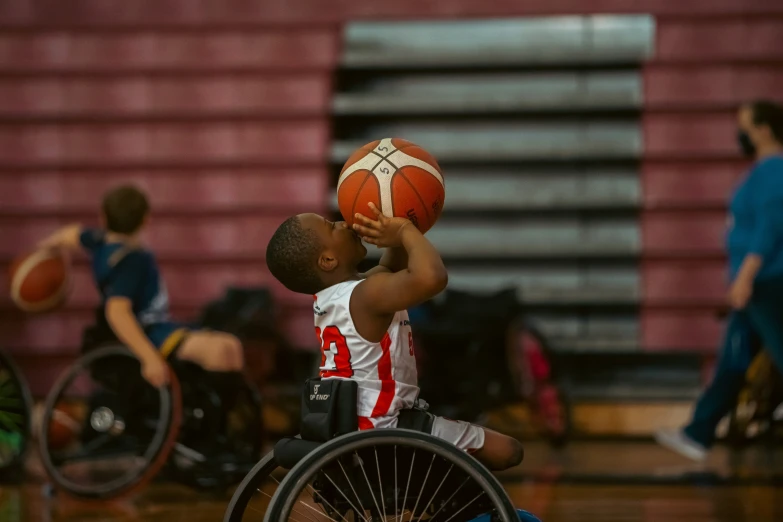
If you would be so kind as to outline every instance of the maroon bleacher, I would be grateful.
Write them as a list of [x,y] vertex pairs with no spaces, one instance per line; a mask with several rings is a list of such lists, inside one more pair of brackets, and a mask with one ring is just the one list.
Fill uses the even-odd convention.
[[779,44],[783,30],[783,17],[772,13],[777,7],[770,1],[768,16],[722,17],[663,17],[658,20],[655,58],[644,67],[645,107],[643,117],[645,151],[642,172],[644,206],[641,217],[643,252],[641,271],[643,298],[641,310],[641,345],[647,349],[681,349],[716,350],[721,331],[715,312],[725,301],[726,273],[722,249],[726,225],[725,205],[733,186],[749,165],[739,157],[736,141],[735,109],[741,101],[758,97],[782,98],[780,87],[783,77],[783,47]]
[[[98,2],[77,3],[93,29],[82,31],[51,27],[50,9],[63,12],[52,2],[14,2],[18,11],[0,6],[0,23],[11,25],[33,12],[24,29],[0,31],[0,255],[0,269],[6,270],[11,259],[59,226],[72,222],[96,223],[100,195],[120,181],[134,181],[149,191],[154,209],[147,240],[159,256],[177,319],[191,320],[208,300],[219,297],[228,285],[269,285],[278,297],[283,327],[294,345],[311,347],[313,335],[308,298],[285,291],[270,275],[264,264],[264,250],[273,230],[286,216],[306,210],[323,212],[327,203],[328,110],[331,96],[331,72],[337,57],[339,33],[335,25],[246,28],[205,23],[203,32],[166,27],[166,17],[191,17],[187,9],[163,9],[174,2],[161,2],[151,9],[161,24],[148,17],[139,29],[111,30],[116,24],[150,16],[150,11],[125,11],[116,3],[110,10]],[[64,310],[42,316],[26,316],[14,310],[4,292],[0,304],[1,342],[25,370],[36,395],[45,394],[55,374],[74,358],[83,327],[92,320],[97,299],[85,258],[76,258],[73,294]]]
[[[644,263],[644,289],[669,273],[690,280],[672,260],[690,256],[689,242],[674,237],[693,219],[686,232],[712,267],[692,290],[706,301],[719,300],[710,282],[719,278],[720,195],[731,184],[735,165],[731,104],[749,95],[772,94],[780,74],[768,63],[781,60],[781,18],[762,14],[783,13],[783,4],[770,0],[566,0],[553,3],[468,0],[371,2],[355,0],[325,4],[322,0],[143,0],[18,0],[0,3],[0,225],[2,266],[52,228],[76,219],[93,220],[99,193],[120,180],[135,180],[150,190],[156,209],[149,240],[160,254],[176,314],[184,319],[229,283],[270,283],[262,261],[265,243],[277,221],[305,207],[316,211],[325,209],[331,74],[339,55],[340,23],[355,18],[473,17],[597,13],[650,13],[660,15],[657,56],[645,72],[649,108],[644,117],[648,157],[643,166],[645,192],[644,247],[653,254]],[[81,329],[90,319],[95,296],[88,291],[84,261],[76,265],[78,291],[66,309],[47,316],[25,317],[2,300],[2,340],[29,375],[35,395],[44,394],[55,374],[74,357]],[[693,311],[695,323],[675,312],[678,304],[687,302],[686,284],[645,293],[643,342],[650,347],[711,344],[715,335],[707,306]],[[297,345],[309,346],[314,338],[306,300],[280,291],[285,329]],[[711,171],[720,183],[692,202],[675,179],[684,170],[694,175],[686,184],[695,194]],[[676,209],[691,204],[706,207],[699,215]]]

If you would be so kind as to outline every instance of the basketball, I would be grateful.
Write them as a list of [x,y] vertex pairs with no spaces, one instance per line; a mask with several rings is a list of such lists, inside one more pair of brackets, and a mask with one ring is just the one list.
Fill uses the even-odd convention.
[[65,448],[76,441],[81,431],[81,425],[78,419],[80,411],[78,407],[65,403],[58,403],[53,410],[51,420],[48,427],[48,445],[49,449],[57,451]]
[[408,141],[397,138],[386,138],[365,145],[352,154],[341,171],[337,187],[338,205],[342,216],[349,225],[353,225],[355,213],[360,213],[372,218],[367,203],[373,202],[385,216],[407,218],[423,233],[432,227],[442,212],[445,196],[445,185],[441,170],[434,157],[422,148]]
[[43,312],[51,310],[63,303],[70,288],[71,273],[69,260],[60,252],[46,249],[38,251],[18,259],[12,263],[9,272],[11,298],[18,308],[27,312]]

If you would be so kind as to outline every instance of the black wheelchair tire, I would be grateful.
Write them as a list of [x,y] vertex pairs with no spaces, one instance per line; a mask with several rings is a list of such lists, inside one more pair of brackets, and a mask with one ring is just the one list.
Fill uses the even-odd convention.
[[236,489],[230,501],[224,516],[224,522],[242,522],[243,516],[249,502],[256,490],[263,482],[268,477],[279,467],[274,456],[274,452],[270,452],[259,461],[246,476]]
[[15,458],[0,468],[0,478],[11,478],[15,480],[21,478],[20,470],[22,469],[28,445],[31,432],[31,420],[33,404],[32,396],[29,387],[25,378],[21,371],[11,357],[0,349],[0,368],[5,368],[9,371],[11,378],[15,384],[17,393],[21,396],[24,413],[24,424],[22,427],[22,446]]
[[[396,429],[378,429],[350,433],[334,439],[320,446],[296,464],[281,482],[270,502],[269,507],[264,518],[264,522],[274,522],[287,520],[300,491],[296,489],[304,486],[309,478],[320,470],[323,464],[342,454],[363,448],[384,444],[399,444],[425,450],[440,456],[460,468],[468,475],[479,483],[498,509],[497,514],[499,522],[519,522],[517,512],[507,494],[495,476],[479,462],[451,444],[434,436],[410,430]],[[241,515],[238,519],[228,518],[225,522],[233,522],[241,520]]]
[[46,398],[41,426],[41,432],[38,437],[39,445],[39,452],[45,471],[57,490],[74,497],[105,500],[126,497],[149,483],[164,465],[176,442],[182,419],[182,403],[179,383],[173,371],[171,371],[169,385],[159,389],[162,412],[159,422],[165,423],[150,452],[151,462],[142,472],[126,482],[116,486],[93,489],[80,487],[68,483],[57,470],[48,451],[48,430],[44,428],[49,426],[57,400],[66,387],[78,374],[80,370],[86,368],[96,360],[108,356],[118,356],[135,357],[129,349],[121,345],[114,345],[95,349],[79,358],[72,366],[57,379]]

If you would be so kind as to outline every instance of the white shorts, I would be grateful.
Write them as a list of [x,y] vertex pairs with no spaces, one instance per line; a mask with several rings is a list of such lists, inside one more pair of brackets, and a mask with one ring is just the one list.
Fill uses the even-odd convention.
[[[458,448],[468,453],[472,453],[484,447],[485,433],[482,427],[474,425],[468,422],[451,420],[442,417],[434,416],[431,434],[452,444]],[[395,416],[371,417],[360,417],[359,428],[361,430],[376,428],[396,428],[398,419],[396,414]]]

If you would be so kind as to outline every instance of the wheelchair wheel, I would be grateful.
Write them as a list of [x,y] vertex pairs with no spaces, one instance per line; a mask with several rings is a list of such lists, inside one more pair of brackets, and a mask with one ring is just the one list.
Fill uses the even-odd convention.
[[74,496],[97,499],[108,499],[128,495],[151,480],[164,464],[176,442],[181,421],[182,411],[179,383],[172,371],[169,387],[155,389],[142,378],[139,360],[124,346],[110,346],[97,349],[80,358],[54,385],[46,400],[39,442],[39,447],[43,465],[56,488]]
[[32,407],[32,399],[28,386],[21,372],[9,356],[0,350],[0,477],[8,478],[20,470],[25,452],[30,431],[30,423]]
[[477,461],[447,442],[420,432],[396,429],[385,429],[350,433],[320,446],[300,460],[280,483],[272,496],[260,487],[261,494],[255,494],[257,485],[270,476],[269,463],[260,482],[249,476],[236,493],[227,513],[225,522],[237,522],[251,518],[259,518],[262,511],[266,522],[288,520],[345,520],[353,513],[353,521],[395,517],[410,521],[423,518],[443,522],[452,520],[467,521],[489,512],[494,519],[505,522],[516,522],[518,518],[512,503],[495,477]]
[[767,436],[772,440],[774,433],[774,411],[779,404],[781,392],[780,377],[769,354],[762,350],[753,360],[746,374],[746,382],[737,399],[735,406],[730,413],[726,439],[729,444],[736,448],[741,448],[755,441],[760,440]]
[[272,475],[279,467],[274,456],[274,452],[270,452],[254,466],[237,488],[234,493],[224,516],[224,522],[239,522],[252,519],[261,520],[264,511],[258,511],[258,501],[262,499],[271,499],[280,482]]
[[261,445],[263,440],[260,395],[255,387],[245,379],[241,382],[229,403],[209,385],[209,373],[199,368],[191,368],[179,376],[182,388],[183,421],[179,442],[170,461],[168,472],[173,479],[190,487],[211,491],[220,491],[240,481],[260,459]]

